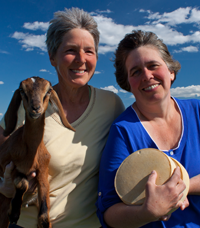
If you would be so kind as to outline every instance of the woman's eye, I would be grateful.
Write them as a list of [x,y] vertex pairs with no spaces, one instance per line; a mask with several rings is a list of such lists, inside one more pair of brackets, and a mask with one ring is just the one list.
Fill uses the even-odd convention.
[[92,50],[87,50],[86,53],[90,55],[92,55],[96,53]]
[[136,71],[132,72],[131,76],[135,76],[139,75],[140,71],[138,70],[134,70]]
[[71,53],[76,51],[73,49],[68,49],[67,48],[66,53]]
[[150,69],[154,69],[158,67],[160,65],[156,64],[151,64],[150,67]]

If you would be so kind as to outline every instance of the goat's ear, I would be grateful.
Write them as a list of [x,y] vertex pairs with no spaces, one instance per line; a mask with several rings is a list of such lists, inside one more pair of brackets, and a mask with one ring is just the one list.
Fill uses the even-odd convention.
[[21,101],[21,97],[19,89],[17,89],[14,94],[7,110],[4,119],[5,117],[5,129],[3,133],[3,134],[5,137],[9,135],[15,130],[17,122],[17,112],[19,108]]
[[56,91],[52,89],[50,99],[50,101],[54,107],[55,105],[60,116],[62,122],[64,126],[74,131],[76,130],[69,124],[69,123],[65,115],[64,111],[62,107],[62,105],[56,92],[54,92]]

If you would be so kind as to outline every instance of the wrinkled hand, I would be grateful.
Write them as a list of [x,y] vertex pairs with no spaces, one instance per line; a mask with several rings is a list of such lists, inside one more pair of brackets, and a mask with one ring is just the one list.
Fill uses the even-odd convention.
[[[164,184],[162,185],[156,185],[156,182],[157,174],[154,170],[150,175],[146,185],[146,198],[144,204],[143,203],[144,210],[148,215],[150,220],[153,221],[161,220],[166,221],[169,219],[170,215],[168,215],[169,212],[182,206],[184,204],[179,200],[183,197],[183,192],[186,186],[181,178],[181,174],[180,169],[181,168],[177,167],[174,172],[170,179]],[[185,205],[186,206],[187,202]]]

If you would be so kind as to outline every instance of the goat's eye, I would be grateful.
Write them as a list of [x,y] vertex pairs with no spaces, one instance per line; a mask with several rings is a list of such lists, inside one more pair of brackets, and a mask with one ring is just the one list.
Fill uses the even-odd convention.
[[51,94],[52,88],[50,88],[45,95],[43,99],[44,101],[46,99],[47,95],[49,96]]
[[47,94],[51,94],[52,88],[50,88],[47,92]]

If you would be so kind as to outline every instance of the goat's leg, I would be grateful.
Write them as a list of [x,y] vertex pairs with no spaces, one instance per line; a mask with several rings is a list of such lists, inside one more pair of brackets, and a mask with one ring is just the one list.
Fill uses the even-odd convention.
[[14,223],[16,224],[19,218],[20,214],[23,197],[24,194],[28,189],[29,184],[27,179],[26,175],[22,174],[23,173],[18,173],[16,177],[14,179],[14,183],[16,188],[16,192],[14,197],[11,202],[10,208],[8,214],[8,218],[9,216],[10,223]]
[[8,212],[10,205],[11,199],[4,196],[5,195],[0,194],[0,227],[3,228],[7,228],[9,224]]
[[50,228],[52,227],[50,222],[49,215],[50,202],[49,197],[49,191],[48,172],[48,167],[45,169],[43,164],[42,170],[39,171],[37,175],[38,183],[38,197],[39,205],[38,224],[38,228]]

